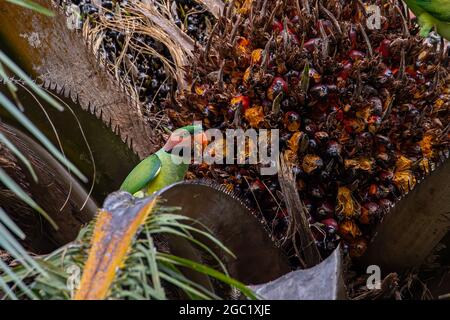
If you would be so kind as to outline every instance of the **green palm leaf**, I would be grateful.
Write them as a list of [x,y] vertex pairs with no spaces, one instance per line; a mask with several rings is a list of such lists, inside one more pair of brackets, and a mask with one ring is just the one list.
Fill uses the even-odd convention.
[[[198,242],[192,237],[182,236],[188,232],[197,233],[201,231],[190,225],[185,224],[186,218],[175,214],[167,214],[166,208],[159,208],[147,220],[131,245],[125,264],[122,269],[118,272],[110,290],[109,299],[134,299],[138,300],[151,299],[163,300],[168,298],[165,284],[170,284],[183,292],[189,299],[221,299],[217,294],[185,277],[181,269],[191,269],[215,279],[238,290],[250,299],[256,299],[255,294],[243,284],[229,276],[225,270],[223,272],[199,263],[158,251],[154,243],[154,237],[166,234],[181,236],[199,247],[206,253],[213,252],[204,245],[198,246]],[[92,230],[95,223],[91,222],[89,226],[82,230],[77,241],[63,248],[59,249],[52,254],[36,261],[46,272],[49,276],[45,277],[38,273],[28,274],[28,281],[33,293],[42,299],[70,299],[71,295],[68,280],[70,275],[66,273],[67,268],[74,265],[83,268],[91,242]],[[18,286],[13,293],[19,297],[25,294]],[[220,248],[225,248],[223,244],[209,234],[208,239],[214,239]],[[24,278],[24,268],[17,268],[16,273],[21,275],[20,279]],[[9,276],[8,280],[13,280]]]
[[30,9],[45,15],[48,16],[53,17],[54,15],[55,14],[51,11],[45,8],[40,5],[33,2],[29,0],[5,0],[7,1],[14,4]]
[[[19,297],[14,293],[16,286],[28,299],[36,299],[37,295],[31,291],[27,285],[23,283],[23,278],[28,275],[37,273],[42,277],[48,277],[47,273],[23,248],[17,240],[17,238],[24,239],[25,235],[0,207],[0,247],[8,252],[17,262],[21,264],[20,270],[22,274],[16,273],[16,270],[12,270],[4,261],[0,260],[0,293],[3,292],[5,296],[15,300]],[[16,94],[17,89],[13,82],[9,79],[4,66],[23,81],[40,97],[58,110],[62,111],[63,107],[36,84],[6,55],[0,50],[0,78],[7,86],[16,104],[15,105],[0,93],[0,106],[4,108],[26,128],[61,162],[65,164],[83,181],[87,181],[86,177],[57,150],[51,143],[26,117],[22,112],[23,108]],[[34,202],[29,195],[6,174],[7,173],[0,168],[0,182],[16,194],[16,196],[42,215],[57,229],[56,225],[39,205]],[[29,162],[26,158],[4,135],[0,134],[0,142],[8,148],[26,167],[35,181],[37,177]],[[29,0],[6,0],[9,2],[35,11],[48,16],[54,16],[53,12]]]

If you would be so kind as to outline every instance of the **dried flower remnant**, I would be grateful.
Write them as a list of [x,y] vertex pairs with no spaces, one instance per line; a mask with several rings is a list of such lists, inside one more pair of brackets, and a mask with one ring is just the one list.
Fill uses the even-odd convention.
[[339,224],[339,228],[338,231],[340,236],[347,240],[353,240],[362,235],[362,233],[357,224],[352,220],[345,220]]
[[257,107],[252,107],[245,110],[245,118],[249,123],[251,127],[255,128],[259,128],[259,126],[264,120],[264,115],[263,108],[260,106],[255,106]]
[[321,158],[316,155],[306,155],[303,160],[303,162],[302,167],[305,173],[310,174],[316,170],[321,168],[323,166],[323,162]]
[[336,213],[339,217],[346,218],[351,218],[359,215],[360,211],[360,205],[356,201],[352,195],[351,190],[346,187],[341,187],[338,189],[337,200]]
[[346,159],[344,164],[346,169],[350,169],[350,168],[363,170],[364,171],[370,171],[372,170],[373,162],[372,160],[365,158],[360,158],[358,159]]

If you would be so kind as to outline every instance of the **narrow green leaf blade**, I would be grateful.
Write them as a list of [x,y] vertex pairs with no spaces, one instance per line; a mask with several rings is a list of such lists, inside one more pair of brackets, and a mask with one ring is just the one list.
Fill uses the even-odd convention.
[[59,152],[42,132],[25,116],[16,108],[12,102],[8,99],[0,91],[0,104],[13,116],[45,146],[49,152],[63,164],[64,164],[79,178],[85,183],[88,181],[86,177],[66,158]]
[[0,168],[0,181],[9,189],[16,194],[16,196],[32,208],[38,212],[47,219],[52,226],[57,230],[59,228],[51,217],[32,199],[15,181],[10,178],[4,170]]
[[6,136],[1,133],[0,134],[0,142],[4,144],[21,162],[25,165],[32,176],[34,181],[37,182],[38,180],[37,176],[30,162],[16,147]]
[[0,51],[0,61],[6,66],[15,74],[27,84],[34,92],[51,105],[59,111],[63,111],[64,109],[58,102],[49,95],[40,87],[23,71],[7,56],[4,52]]
[[55,15],[53,12],[42,6],[29,0],[6,0],[6,1],[25,8],[30,9],[39,13],[47,16],[52,17]]
[[0,209],[0,223],[2,223],[8,228],[18,237],[23,240],[24,238],[25,240],[25,235],[22,231],[6,213],[1,207]]

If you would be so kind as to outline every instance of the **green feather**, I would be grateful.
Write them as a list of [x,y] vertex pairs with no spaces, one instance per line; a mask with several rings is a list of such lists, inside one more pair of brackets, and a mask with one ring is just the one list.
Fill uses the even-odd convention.
[[450,0],[415,0],[415,1],[419,7],[420,7],[427,12],[432,16],[438,20],[449,23],[450,21]]
[[437,31],[441,36],[450,41],[450,23],[448,23],[440,22],[436,24]]
[[421,35],[425,37],[428,36],[429,32],[435,27],[438,33],[445,38],[450,40],[450,0],[442,0],[438,1],[434,0],[406,0],[407,3],[410,9],[414,12],[418,19],[421,26]]
[[120,187],[120,190],[135,194],[140,191],[143,191],[149,195],[173,183],[183,180],[188,169],[189,165],[187,164],[178,164],[173,161],[172,155],[161,149],[155,154],[150,156],[137,165],[127,177]]
[[[189,166],[189,164],[182,163],[181,158],[166,152],[164,148],[159,150],[156,154],[150,156],[137,165],[127,177],[120,187],[120,190],[135,194],[141,191],[149,195],[169,185],[184,179]],[[198,125],[193,125],[180,128],[187,131],[191,135],[197,134],[197,133],[202,131],[202,124]],[[177,162],[174,162],[174,157],[178,157]]]
[[160,160],[157,154],[153,154],[144,160],[136,166],[121,185],[120,190],[128,192],[133,194],[141,190],[149,184],[160,172],[162,165]]
[[179,181],[183,180],[185,176],[189,166],[189,164],[179,164],[174,162],[172,157],[178,157],[169,153],[167,153],[162,149],[156,153],[161,162],[161,171],[159,175],[155,179],[149,183],[147,188],[146,193],[150,195],[157,191],[161,190],[163,188]]

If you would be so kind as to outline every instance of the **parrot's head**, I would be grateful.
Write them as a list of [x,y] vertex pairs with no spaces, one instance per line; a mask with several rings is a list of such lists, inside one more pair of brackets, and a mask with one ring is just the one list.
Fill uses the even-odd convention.
[[165,152],[170,152],[176,147],[180,147],[194,144],[192,145],[195,147],[199,147],[203,150],[206,146],[208,142],[207,136],[204,132],[201,124],[196,124],[194,125],[186,126],[178,129],[173,132],[163,148]]

